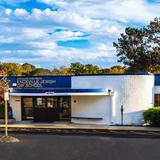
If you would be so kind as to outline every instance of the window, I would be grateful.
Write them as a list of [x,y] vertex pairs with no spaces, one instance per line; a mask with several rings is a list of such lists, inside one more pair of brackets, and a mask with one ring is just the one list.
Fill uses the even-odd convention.
[[71,97],[67,96],[43,97],[38,96],[40,97],[22,97],[22,116],[23,120],[32,120],[32,119],[36,121],[49,121],[66,120],[70,120],[71,118],[71,101],[70,103]]
[[26,97],[22,99],[24,100],[23,101],[24,107],[29,107],[27,108],[33,107],[33,103],[32,98],[28,97],[30,98]]
[[50,98],[47,98],[47,107],[50,108],[57,108],[58,104],[58,99],[54,97]]
[[156,108],[158,106],[160,106],[160,94],[155,94],[155,104]]
[[37,97],[35,100],[35,107],[38,108],[45,108],[45,102],[46,102],[44,97]]

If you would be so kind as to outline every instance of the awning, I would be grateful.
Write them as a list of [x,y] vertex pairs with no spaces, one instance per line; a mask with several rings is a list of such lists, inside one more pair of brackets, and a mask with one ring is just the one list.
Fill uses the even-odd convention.
[[112,93],[111,90],[105,89],[13,89],[10,93],[11,96],[73,96],[80,95],[78,96],[87,95],[107,95],[105,96],[109,95],[109,96],[113,95],[113,91]]

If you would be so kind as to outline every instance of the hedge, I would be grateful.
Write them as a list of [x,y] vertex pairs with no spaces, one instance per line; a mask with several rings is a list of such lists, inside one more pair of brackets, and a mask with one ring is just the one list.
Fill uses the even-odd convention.
[[149,124],[151,126],[155,126],[160,127],[160,106],[158,107],[154,107],[150,108],[147,110],[143,112],[143,116],[144,122]]

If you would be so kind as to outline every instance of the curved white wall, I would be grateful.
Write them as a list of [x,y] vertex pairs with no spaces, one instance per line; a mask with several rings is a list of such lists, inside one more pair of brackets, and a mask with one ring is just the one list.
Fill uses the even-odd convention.
[[125,76],[124,79],[124,95],[122,103],[123,103],[124,107],[124,123],[127,124],[141,124],[143,123],[142,118],[142,112],[148,108],[154,105],[154,97],[153,93],[154,87],[154,76],[144,76],[140,75],[142,76]]
[[[107,96],[97,104],[92,100],[96,99],[93,97],[89,99],[85,98],[81,100],[81,104],[75,105],[77,104],[72,104],[73,109],[72,110],[72,116],[89,116],[93,115],[98,117],[97,111],[102,113],[103,111],[103,120],[101,121],[92,121],[88,122],[87,120],[78,120],[78,123],[82,123],[105,124],[120,124],[121,122],[121,115],[120,108],[122,104],[124,108],[124,124],[140,124],[143,122],[142,119],[142,112],[149,107],[153,106],[153,100],[154,80],[154,76],[152,75],[105,75],[103,76],[73,76],[72,79],[72,88],[78,88],[76,89],[85,88],[103,88],[110,89],[114,92],[114,96],[109,98]],[[89,110],[86,108],[91,108],[91,104],[94,105],[93,110]],[[72,118],[72,122],[77,123],[77,120],[73,119]],[[84,103],[84,99],[88,102]],[[108,111],[107,108],[111,108]],[[105,100],[106,102],[107,105],[105,105]],[[74,109],[74,108],[78,108],[79,109]],[[106,118],[109,117],[110,115],[110,118]]]

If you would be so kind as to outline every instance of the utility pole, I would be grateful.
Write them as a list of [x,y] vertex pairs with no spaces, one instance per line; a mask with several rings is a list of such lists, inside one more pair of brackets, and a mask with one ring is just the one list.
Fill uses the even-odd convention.
[[123,105],[121,105],[121,126],[123,126],[123,112],[124,110]]

